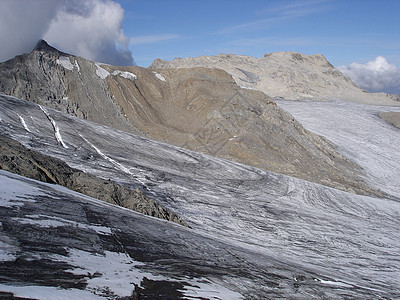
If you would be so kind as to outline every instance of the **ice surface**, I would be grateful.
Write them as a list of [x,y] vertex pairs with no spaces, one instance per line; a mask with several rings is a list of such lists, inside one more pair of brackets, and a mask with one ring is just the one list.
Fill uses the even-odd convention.
[[357,163],[366,171],[368,176],[366,179],[370,184],[386,192],[396,196],[400,195],[400,158],[399,154],[400,138],[400,133],[399,129],[387,123],[379,118],[378,113],[385,111],[400,111],[399,107],[378,106],[366,105],[344,102],[336,100],[332,100],[332,102],[288,101],[277,101],[278,105],[288,111],[308,129],[316,133],[324,136],[337,145],[339,145],[339,149],[343,154]]
[[[37,106],[7,97],[0,105],[1,129],[7,134],[41,152],[60,158],[72,166],[104,178],[109,178],[132,188],[141,187],[147,195],[179,214],[192,227],[183,231],[159,221],[153,226],[147,218],[129,222],[139,214],[122,217],[126,210],[121,210],[116,218],[103,223],[86,211],[93,206],[86,206],[82,215],[71,199],[58,203],[57,208],[67,202],[73,212],[56,218],[44,217],[44,212],[31,212],[34,216],[17,215],[11,221],[41,229],[40,218],[49,225],[65,223],[65,228],[70,229],[72,224],[61,219],[68,219],[81,224],[87,215],[96,221],[87,225],[110,227],[112,234],[106,235],[108,240],[134,230],[138,237],[132,244],[142,249],[152,234],[154,239],[146,249],[146,255],[156,255],[157,261],[150,265],[134,265],[138,269],[160,277],[170,274],[179,266],[189,266],[188,262],[193,257],[193,264],[207,274],[189,281],[188,277],[182,276],[175,280],[182,282],[206,282],[210,286],[200,289],[213,291],[217,283],[227,289],[255,299],[282,298],[321,298],[334,299],[342,297],[361,299],[398,298],[400,294],[400,236],[399,161],[398,156],[399,130],[381,120],[377,115],[382,108],[355,104],[277,101],[301,120],[305,127],[325,136],[335,143],[344,155],[357,161],[366,171],[366,179],[388,193],[388,197],[380,198],[355,195],[313,183],[265,171],[149,140],[51,111],[51,116],[62,129],[63,137],[70,146],[67,150],[53,138],[48,121]],[[32,131],[48,126],[47,130],[39,130],[32,142],[17,115],[26,119],[32,115],[33,122],[29,124]],[[235,276],[217,274],[213,277],[204,270],[228,270],[230,262]],[[104,235],[82,225],[77,225],[77,232]],[[106,248],[94,254],[102,260],[110,249]],[[60,230],[64,227],[48,227],[44,232]],[[109,204],[105,210],[111,218],[113,209]],[[223,298],[222,294],[210,293],[210,297]],[[132,261],[144,263],[139,258],[131,257]],[[191,290],[190,284],[184,284],[187,291]],[[16,200],[21,197],[10,191]],[[110,224],[127,227],[112,228]],[[9,200],[3,200],[8,210]],[[114,260],[125,261],[118,255]],[[224,244],[220,250],[217,241]],[[158,257],[168,252],[167,257]],[[121,242],[125,248],[130,246]]]
[[[36,201],[29,197],[23,197],[17,196],[21,193],[25,193],[29,195],[36,195],[39,190],[31,185],[25,183],[17,179],[12,178],[8,177],[4,177],[0,183],[0,207],[9,207],[20,206],[24,205],[24,202],[32,202]],[[1,170],[0,169],[0,173],[5,171]]]
[[[136,286],[141,286],[144,279],[148,280],[180,283],[183,287],[181,292],[191,299],[235,299],[244,299],[240,294],[206,278],[194,278],[183,275],[172,278],[150,272],[154,267],[149,268],[146,263],[136,261],[125,251],[122,243],[118,241],[119,229],[111,229],[110,227],[88,223],[86,218],[77,217],[80,222],[71,220],[81,209],[85,208],[84,216],[88,213],[92,218],[96,215],[88,209],[88,202],[82,201],[83,199],[92,201],[90,198],[56,185],[46,184],[24,178],[4,171],[0,171],[0,186],[12,182],[17,184],[11,185],[11,189],[17,187],[20,180],[29,186],[34,186],[38,189],[33,195],[31,188],[18,190],[13,193],[0,194],[2,198],[13,198],[22,199],[28,197],[36,197],[40,199],[48,199],[48,203],[40,203],[20,212],[25,217],[13,217],[9,219],[3,214],[9,224],[16,226],[24,226],[29,225],[29,232],[33,233],[35,228],[57,229],[55,236],[57,243],[67,243],[66,254],[39,252],[28,253],[31,250],[25,240],[23,259],[29,259],[31,265],[37,260],[52,261],[52,265],[59,263],[64,267],[66,263],[70,267],[64,272],[87,280],[84,288],[80,290],[76,289],[55,288],[50,286],[23,285],[19,284],[15,286],[0,283],[0,290],[4,292],[11,292],[20,297],[33,297],[39,299],[61,299],[79,297],[83,299],[99,299],[132,296]],[[91,245],[94,239],[106,235],[111,240],[113,247],[117,246],[118,251],[112,251],[101,249],[100,253],[94,251],[98,246],[87,251],[73,247],[69,236],[71,233],[79,237],[84,233],[89,236],[82,241],[87,241]],[[0,260],[12,262],[21,255],[21,250],[9,239],[5,235],[1,235],[0,242]],[[104,213],[109,214],[115,206],[93,199],[92,205],[105,208]],[[42,209],[53,203],[59,216],[51,216],[52,212]],[[125,209],[117,213],[117,218],[121,217],[125,218],[132,212]],[[162,239],[166,231],[160,229],[159,233],[155,233],[157,240]],[[45,214],[29,214],[37,210],[47,213]],[[122,224],[113,223],[112,227],[117,228]],[[65,197],[70,198],[71,203],[65,203]],[[59,200],[62,200],[64,204],[60,205]],[[91,233],[87,230],[93,230],[95,234]],[[113,239],[119,243],[114,244]],[[67,213],[69,209],[72,214]],[[140,226],[140,222],[135,222]],[[48,243],[53,243],[49,239]],[[78,241],[78,245],[82,246]]]

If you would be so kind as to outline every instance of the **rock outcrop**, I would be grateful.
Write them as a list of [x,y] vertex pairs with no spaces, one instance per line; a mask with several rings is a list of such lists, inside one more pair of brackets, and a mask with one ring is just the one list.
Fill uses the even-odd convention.
[[383,120],[399,128],[400,128],[400,112],[383,112],[379,114],[379,115]]
[[163,207],[153,200],[144,195],[139,189],[135,190],[131,190],[115,183],[109,180],[105,180],[70,167],[64,162],[60,160],[28,149],[18,142],[1,134],[0,137],[0,169],[47,183],[59,184],[72,190],[89,196],[98,199],[114,204],[148,215],[174,222],[186,226],[188,225],[181,218],[171,211]]
[[154,69],[203,67],[223,69],[233,76],[238,85],[247,88],[261,91],[274,98],[283,98],[287,100],[301,100],[305,99],[316,100],[327,100],[331,98],[368,104],[385,105],[400,105],[400,98],[396,95],[392,95],[384,93],[369,93],[359,88],[347,77],[329,63],[323,55],[317,54],[311,56],[293,52],[277,52],[266,54],[261,58],[229,54],[181,58],[176,58],[172,61],[156,59],[150,67]]
[[[201,67],[189,69],[166,69],[158,70],[135,67],[121,67],[99,64],[60,52],[41,41],[32,53],[19,56],[0,65],[0,92],[47,106],[91,121],[181,147],[228,159],[260,168],[296,177],[352,192],[369,193],[369,189],[360,178],[361,169],[337,152],[334,146],[329,141],[308,131],[289,114],[279,107],[261,91],[240,88],[231,75],[222,70]],[[244,67],[239,71],[242,77],[250,86],[264,81],[253,69]],[[327,71],[333,69],[319,56],[314,59],[327,67]]]

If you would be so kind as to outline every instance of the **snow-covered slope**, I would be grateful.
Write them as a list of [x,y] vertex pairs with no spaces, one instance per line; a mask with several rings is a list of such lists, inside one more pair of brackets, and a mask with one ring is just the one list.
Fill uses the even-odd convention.
[[340,147],[339,151],[356,162],[366,171],[367,175],[366,180],[372,185],[392,195],[400,195],[400,156],[399,152],[400,142],[400,129],[381,119],[380,115],[387,115],[394,116],[398,122],[400,107],[374,106],[348,103],[341,101],[333,101],[329,103],[313,102],[308,101],[304,102],[278,101],[278,105],[291,113],[308,129],[327,138]]
[[[57,125],[65,147],[57,140],[53,126],[35,104],[7,97],[8,103],[0,109],[1,131],[31,148],[63,160],[72,166],[105,178],[110,178],[129,187],[141,187],[148,195],[179,214],[192,228],[185,228],[117,208],[110,208],[65,190],[60,191],[58,187],[40,184],[2,172],[0,177],[2,209],[1,220],[3,236],[1,273],[9,276],[2,280],[1,291],[20,291],[24,289],[37,289],[37,285],[50,287],[61,286],[55,293],[65,296],[66,288],[74,288],[70,292],[106,295],[109,290],[122,297],[135,288],[132,284],[128,290],[118,290],[108,274],[119,273],[145,289],[146,285],[161,288],[164,284],[169,291],[190,290],[194,298],[222,299],[247,298],[255,299],[282,298],[307,299],[312,298],[359,299],[394,298],[400,297],[400,263],[397,256],[400,251],[400,203],[394,179],[386,184],[369,177],[370,182],[390,194],[385,198],[358,196],[313,183],[239,164],[146,139],[75,118],[52,110],[47,110]],[[346,131],[343,124],[334,131],[321,131],[337,142],[342,153],[354,158],[360,149],[366,154],[376,150],[387,154],[374,164],[376,174],[384,174],[385,169],[394,177],[400,168],[400,160],[393,160],[398,150],[388,146],[389,142],[378,145],[368,142],[368,136],[357,130]],[[398,132],[396,128],[373,116],[376,111],[365,111],[364,117],[356,118],[360,106],[348,106],[346,122],[350,119],[360,128],[369,127],[368,131],[381,134],[382,138],[398,143]],[[319,106],[320,112],[315,118],[325,118],[324,112],[338,117],[344,113],[339,103],[335,107]],[[53,276],[23,277],[22,273],[33,268],[40,270],[39,274],[51,274]],[[136,268],[141,269],[149,280],[142,280]],[[346,141],[351,138],[361,143],[358,147]],[[105,265],[107,261],[113,261],[111,270]],[[95,267],[83,258],[98,262]],[[12,264],[15,276],[7,272]],[[54,264],[59,271],[50,273]],[[76,224],[71,237],[71,224]],[[307,102],[300,105],[307,110]],[[178,293],[174,298],[185,297]]]
[[266,54],[261,58],[257,58],[243,55],[223,54],[218,55],[181,58],[176,58],[172,61],[156,59],[150,67],[155,69],[205,67],[223,69],[232,75],[239,86],[259,90],[274,98],[283,98],[289,100],[300,100],[304,99],[321,100],[329,100],[333,98],[366,104],[387,105],[400,105],[399,96],[382,93],[369,93],[359,88],[348,78],[330,64],[323,55],[318,54],[312,55],[306,55],[294,52],[277,52]]

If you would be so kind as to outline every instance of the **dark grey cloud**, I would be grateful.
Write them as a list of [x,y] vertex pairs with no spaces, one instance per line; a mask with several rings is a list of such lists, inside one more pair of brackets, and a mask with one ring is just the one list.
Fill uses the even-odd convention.
[[374,60],[370,61],[365,64],[353,63],[347,66],[340,66],[338,68],[342,73],[350,78],[360,87],[371,92],[379,92],[396,93],[400,95],[400,70],[394,64],[390,64],[384,57],[378,56]]
[[128,48],[129,38],[124,35],[122,28],[122,23],[124,15],[124,11],[118,3],[110,0],[34,0],[0,0],[0,38],[2,42],[0,54],[0,62],[9,59],[18,54],[31,51],[39,39],[44,39],[51,45],[62,51],[83,57],[95,61],[117,65],[134,65],[132,54]]

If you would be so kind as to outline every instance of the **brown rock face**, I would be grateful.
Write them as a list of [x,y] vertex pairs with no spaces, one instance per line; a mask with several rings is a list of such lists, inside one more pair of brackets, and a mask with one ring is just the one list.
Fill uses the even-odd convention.
[[337,188],[364,194],[373,192],[362,182],[359,176],[361,170],[337,152],[327,140],[306,130],[289,114],[280,108],[263,92],[240,88],[229,74],[222,70],[205,68],[155,70],[136,67],[119,67],[99,64],[55,51],[45,51],[41,48],[35,50],[30,54],[17,57],[0,65],[0,92],[45,105],[92,121],[168,143],[272,171],[293,176]]
[[387,122],[392,124],[397,127],[400,128],[400,112],[383,112],[379,114],[380,117]]

